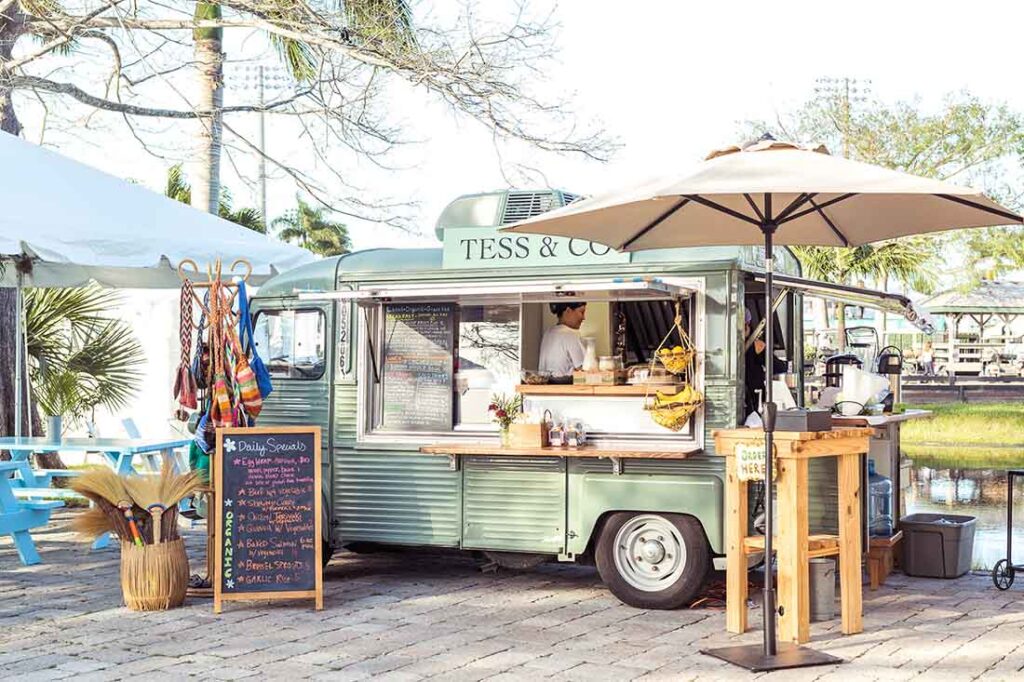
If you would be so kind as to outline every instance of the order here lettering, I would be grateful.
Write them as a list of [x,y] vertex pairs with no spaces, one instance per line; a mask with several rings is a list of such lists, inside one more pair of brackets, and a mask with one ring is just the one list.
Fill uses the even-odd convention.
[[525,259],[535,256],[544,258],[605,256],[613,251],[610,247],[584,240],[574,239],[563,241],[549,236],[541,237],[539,243],[535,243],[527,236],[504,236],[500,237],[465,238],[459,239],[466,261],[513,260]]

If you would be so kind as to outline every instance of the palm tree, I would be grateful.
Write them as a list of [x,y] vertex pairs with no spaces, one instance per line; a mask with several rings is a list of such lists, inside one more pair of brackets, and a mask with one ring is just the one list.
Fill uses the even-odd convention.
[[315,208],[303,201],[301,197],[297,197],[298,207],[289,211],[272,222],[272,226],[278,230],[278,237],[284,241],[295,242],[300,246],[316,254],[323,256],[333,256],[349,253],[352,248],[346,225],[328,220],[323,208]]
[[[917,290],[927,293],[934,285],[937,275],[930,269],[937,256],[936,241],[927,237],[910,237],[897,240],[849,248],[818,247],[814,246],[791,247],[801,263],[805,275],[817,280],[847,285],[854,284],[856,279],[869,278],[879,282],[887,282],[891,279],[913,286]],[[846,328],[845,305],[836,305],[837,342],[839,350],[844,350]]]
[[[197,108],[212,113],[199,119],[201,127],[198,135],[201,145],[198,155],[202,162],[196,165],[198,176],[196,190],[191,197],[193,206],[203,211],[214,214],[218,213],[220,194],[220,163],[222,139],[223,73],[224,54],[222,49],[223,29],[219,27],[195,29],[193,33],[195,59],[199,72],[200,87]],[[223,17],[219,2],[196,2],[194,17],[197,22],[205,20],[219,20]]]
[[[39,406],[67,417],[72,422],[94,417],[98,407],[114,410],[125,406],[141,382],[140,366],[144,361],[144,354],[129,325],[121,320],[109,318],[108,313],[121,300],[115,292],[92,286],[83,288],[29,289],[25,291],[26,334],[34,408]],[[36,455],[45,468],[64,468],[58,454]]]
[[[220,190],[220,199],[217,213],[220,217],[259,233],[266,234],[266,225],[260,212],[254,208],[244,208],[234,209],[232,196],[229,188],[223,187]],[[165,192],[166,196],[182,203],[191,204],[192,188],[183,172],[182,164],[176,164],[168,170]]]
[[[220,162],[223,130],[222,117],[224,73],[223,27],[198,28],[193,31],[195,60],[199,71],[199,88],[198,109],[213,112],[201,118],[198,176],[192,205],[208,213],[218,213],[220,193]],[[404,52],[417,49],[408,0],[343,0],[349,29],[364,40],[397,52]],[[311,45],[272,33],[270,39],[293,78],[300,83],[312,81],[317,75],[321,60]],[[301,20],[304,7],[291,0],[268,0],[262,13],[267,21],[283,20],[292,21]],[[194,15],[196,21],[222,19],[222,8],[219,0],[197,0]]]

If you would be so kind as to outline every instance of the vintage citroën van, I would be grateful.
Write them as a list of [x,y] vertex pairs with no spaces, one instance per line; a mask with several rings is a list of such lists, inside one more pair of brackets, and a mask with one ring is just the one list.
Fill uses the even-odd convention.
[[[697,593],[723,549],[723,460],[714,455],[711,430],[743,424],[751,406],[745,383],[744,338],[764,317],[761,276],[764,255],[756,247],[675,249],[623,254],[584,241],[503,234],[498,228],[569,202],[573,197],[560,191],[505,191],[460,197],[444,210],[436,226],[442,249],[375,249],[322,260],[272,278],[253,300],[258,351],[273,374],[275,389],[264,405],[261,424],[319,424],[324,438],[325,557],[335,548],[358,544],[459,548],[485,553],[500,565],[523,568],[545,561],[595,562],[604,582],[624,603],[647,608],[671,608],[684,604]],[[581,335],[593,341],[596,356],[618,356],[627,365],[646,365],[673,324],[677,309],[697,352],[691,382],[705,401],[678,432],[652,421],[642,386],[611,387],[589,394],[548,387],[541,394],[521,385],[521,370],[537,369],[541,336],[554,321],[548,303],[569,300],[588,302]],[[582,423],[595,456],[567,456],[557,451],[476,456],[425,454],[423,446],[499,442],[488,408],[494,396],[519,390],[529,413],[549,412],[554,422]],[[777,358],[802,368],[802,296],[808,291],[871,305],[869,293],[800,280],[799,263],[784,249],[777,262],[779,294],[773,316]],[[812,473],[812,528],[835,524],[834,475],[826,461]],[[875,302],[894,311],[906,306],[899,296],[875,295]],[[604,456],[605,450],[631,456]]]

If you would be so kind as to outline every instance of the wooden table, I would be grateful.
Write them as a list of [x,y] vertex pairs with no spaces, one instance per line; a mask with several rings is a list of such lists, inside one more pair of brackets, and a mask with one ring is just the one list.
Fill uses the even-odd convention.
[[[774,542],[778,563],[779,639],[802,644],[810,640],[809,577],[809,558],[839,555],[842,626],[844,635],[862,632],[860,456],[868,452],[871,428],[836,428],[823,432],[775,432],[777,504],[775,526],[778,530]],[[730,429],[714,431],[717,454],[727,458],[726,477],[727,629],[732,633],[744,633],[747,629],[747,555],[764,550],[764,537],[746,537],[749,522],[747,484],[738,478],[735,454],[737,444],[752,444],[764,449],[763,431],[751,429]],[[809,535],[808,506],[808,460],[816,457],[838,457],[839,535]]]
[[570,458],[606,458],[611,460],[614,474],[621,474],[621,459],[685,459],[695,451],[626,449],[618,446],[598,445],[587,445],[580,447],[553,447],[549,446],[528,448],[503,446],[499,444],[477,443],[442,443],[422,447],[418,450],[423,454],[442,455],[449,456],[454,469],[459,456],[561,457]]

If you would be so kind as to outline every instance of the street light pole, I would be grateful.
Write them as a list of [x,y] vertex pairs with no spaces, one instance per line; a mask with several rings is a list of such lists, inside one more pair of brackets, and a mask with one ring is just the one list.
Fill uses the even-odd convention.
[[258,143],[260,154],[258,162],[260,209],[263,222],[265,226],[270,222],[267,214],[266,165],[265,151],[266,147],[265,140],[265,95],[264,68],[261,64],[258,68],[258,103],[260,108],[259,117]]

